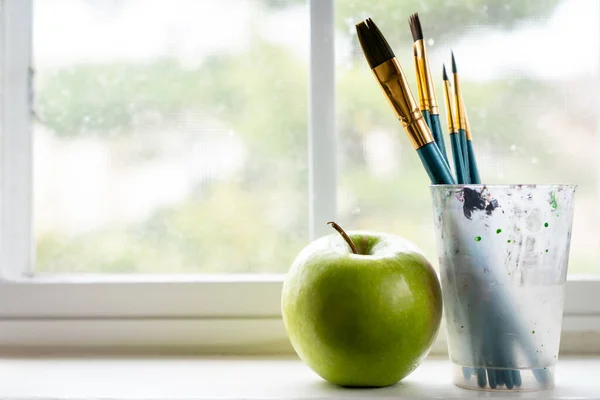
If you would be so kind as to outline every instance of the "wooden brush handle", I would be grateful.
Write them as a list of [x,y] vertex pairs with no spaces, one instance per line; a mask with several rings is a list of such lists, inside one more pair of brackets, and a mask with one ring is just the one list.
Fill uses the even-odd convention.
[[475,157],[474,152],[472,141],[467,139],[467,147],[469,167],[470,183],[477,184],[481,183],[481,181]]
[[439,148],[445,161],[449,164],[447,155],[446,150],[444,138],[440,121],[438,114],[430,114],[431,124],[430,128],[435,141]]
[[450,137],[453,156],[454,166],[455,171],[458,183],[461,184],[466,184],[466,177],[465,173],[464,166],[463,154],[460,141],[460,137],[458,133],[454,132],[455,133],[450,133]]
[[417,152],[426,171],[430,178],[432,184],[456,184],[448,165],[444,160],[442,155],[438,147],[435,142],[431,142],[417,149]]
[[465,175],[465,181],[464,183],[468,184],[473,183],[470,181],[469,156],[467,148],[467,144],[466,131],[460,128],[458,133],[460,138],[462,154],[463,158],[463,168]]

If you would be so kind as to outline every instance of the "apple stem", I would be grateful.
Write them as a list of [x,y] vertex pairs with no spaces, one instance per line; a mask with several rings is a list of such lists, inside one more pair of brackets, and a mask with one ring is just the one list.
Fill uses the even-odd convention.
[[339,233],[344,239],[350,247],[352,251],[354,254],[358,254],[357,248],[352,240],[342,228],[336,223],[332,221],[326,223],[330,225]]

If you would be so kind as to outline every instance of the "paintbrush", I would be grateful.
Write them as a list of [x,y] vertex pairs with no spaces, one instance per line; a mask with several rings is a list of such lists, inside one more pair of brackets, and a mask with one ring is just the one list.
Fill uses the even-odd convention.
[[471,183],[470,179],[469,160],[467,149],[466,126],[465,116],[459,76],[457,70],[455,58],[453,52],[451,53],[454,87],[454,99],[455,109],[457,116],[458,133],[460,138],[463,161],[463,166],[465,174],[465,184]]
[[[424,74],[424,69],[419,64],[423,64],[423,58],[420,58],[418,53],[417,46],[413,45],[413,57],[416,76],[417,90],[419,101],[419,107],[424,119],[431,130],[430,107],[429,94],[426,88],[425,82],[427,78]],[[409,22],[414,39],[416,35],[421,34],[421,38],[423,33],[419,30],[417,34],[413,25],[413,16],[409,17]]]
[[[497,335],[493,327],[498,322],[493,318],[489,318],[488,311],[497,307],[504,310],[511,309],[509,299],[500,292],[497,292],[494,303],[483,307],[482,314],[473,321],[475,326],[480,325],[481,353],[486,361],[496,365],[504,366],[504,368],[463,368],[463,373],[466,377],[471,374],[476,375],[479,386],[484,387],[488,384],[493,389],[499,386],[504,386],[508,389],[520,386],[522,381],[520,371],[508,368],[507,361],[514,358],[513,351],[514,344],[508,343],[506,339]],[[452,110],[452,103],[450,85],[444,66],[443,72],[446,107],[449,117],[448,124],[450,133],[457,130],[461,133],[451,136],[455,158],[455,166],[459,183],[462,181],[459,175],[462,155],[462,177],[464,183],[479,184],[481,182],[473,147],[471,130],[465,105],[462,96],[455,58],[452,53],[452,66],[454,78],[454,100],[455,110]],[[539,382],[543,382],[549,378],[548,372],[540,369],[534,369],[533,374]],[[532,344],[525,340],[522,344],[525,348],[527,356],[533,360]],[[513,326],[513,331],[518,332],[523,328],[514,322],[514,312],[511,318],[507,318],[506,322]],[[458,120],[453,120],[452,117],[458,115]]]
[[456,183],[446,162],[430,131],[416,102],[401,66],[384,36],[373,21],[369,18],[356,25],[358,38],[368,63],[384,94],[416,150],[427,173],[433,184],[452,184]]
[[465,120],[465,134],[466,138],[469,167],[470,182],[474,184],[482,183],[481,181],[472,143],[472,133],[466,108],[463,100],[463,108]]
[[454,168],[457,181],[460,185],[466,183],[466,180],[464,168],[464,164],[457,122],[456,115],[453,105],[452,89],[446,71],[445,65],[443,65],[443,76],[444,92],[445,106],[447,118],[448,130],[450,138],[454,164]]
[[417,80],[419,100],[422,113],[430,128],[435,141],[439,148],[446,162],[448,162],[444,140],[439,115],[439,110],[434,82],[432,78],[427,52],[422,29],[418,13],[414,13],[409,18],[409,23],[412,35],[414,41],[413,46],[414,58]]

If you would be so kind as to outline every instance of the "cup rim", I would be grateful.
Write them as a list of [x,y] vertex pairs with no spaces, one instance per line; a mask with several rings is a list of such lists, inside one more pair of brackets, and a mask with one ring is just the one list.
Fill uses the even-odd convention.
[[537,188],[551,188],[555,189],[559,188],[570,189],[575,189],[580,185],[574,184],[531,184],[533,183],[525,184],[486,184],[482,183],[480,184],[430,184],[429,187],[433,189],[435,188],[446,189],[458,189],[467,187],[468,188],[474,187],[477,188],[481,188],[485,187],[490,189],[495,188],[505,189],[509,188],[513,189],[522,188],[528,188],[532,189]]

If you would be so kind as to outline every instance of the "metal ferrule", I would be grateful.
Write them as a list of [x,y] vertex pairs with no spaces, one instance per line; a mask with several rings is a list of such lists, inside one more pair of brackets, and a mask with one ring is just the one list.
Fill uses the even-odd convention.
[[415,149],[419,148],[434,141],[433,137],[426,123],[416,102],[404,73],[397,59],[395,57],[371,69],[373,73],[378,81],[389,103],[403,126],[411,141]]
[[439,109],[435,92],[435,87],[429,66],[428,58],[425,44],[423,40],[414,41],[413,47],[419,68],[418,73],[421,77],[425,92],[427,93],[426,98],[429,104],[429,109],[432,114],[439,114]]
[[459,78],[457,73],[453,73],[454,87],[454,103],[455,107],[454,107],[457,117],[457,121],[458,129],[465,129],[466,127],[465,117],[460,84]]
[[463,107],[463,112],[465,120],[465,131],[466,135],[465,135],[467,140],[471,141],[472,139],[470,126],[467,112],[465,107],[464,106],[464,102],[461,102]]
[[413,45],[414,55],[414,62],[416,74],[416,80],[418,93],[419,103],[420,110],[425,111],[430,111],[430,102],[428,96],[428,92],[426,89],[424,82],[424,77],[422,73],[422,66],[417,55],[417,50]]
[[448,133],[454,133],[458,132],[458,126],[455,111],[453,107],[453,103],[452,92],[449,81],[445,80],[444,83],[444,92],[446,109],[448,129]]

